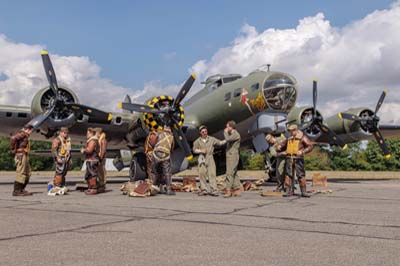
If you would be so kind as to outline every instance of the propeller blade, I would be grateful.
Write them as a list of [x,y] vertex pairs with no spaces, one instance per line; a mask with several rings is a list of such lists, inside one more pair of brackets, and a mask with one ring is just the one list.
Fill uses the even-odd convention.
[[189,161],[193,159],[193,157],[190,146],[184,133],[181,127],[179,127],[178,121],[174,118],[172,118],[173,125],[171,126],[175,139],[180,147],[184,152],[185,156]]
[[387,90],[383,90],[383,91],[377,104],[376,107],[374,115],[376,115],[380,108],[384,100],[387,93]]
[[49,55],[47,51],[44,50],[41,52],[42,60],[44,68],[50,87],[58,99],[58,86],[55,72],[52,65]]
[[89,120],[90,122],[99,123],[107,123],[111,121],[112,119],[112,114],[107,112],[102,111],[91,107],[80,104],[74,103],[65,103],[65,107],[69,108],[70,109],[76,113],[82,113],[89,116]]
[[319,124],[321,131],[322,131],[327,134],[332,143],[342,148],[342,149],[346,149],[347,148],[347,144],[332,130],[330,128],[323,124],[321,124],[320,126]]
[[33,127],[33,129],[36,129],[40,127],[48,118],[53,111],[55,107],[54,105],[53,107],[49,109],[45,112],[41,114],[38,115],[29,121],[26,125],[29,125]]
[[381,134],[381,133],[378,128],[377,130],[373,132],[373,134],[384,155],[388,160],[391,156],[391,155],[387,146],[382,135]]
[[194,74],[192,74],[186,81],[179,92],[173,103],[172,107],[175,108],[178,106],[187,94],[192,86],[196,78],[196,75]]
[[178,127],[175,126],[175,124],[172,128],[172,129],[175,139],[180,147],[184,152],[186,159],[190,160],[189,161],[193,159],[193,157],[190,146],[188,142],[184,133],[183,132],[182,128]]
[[120,102],[119,104],[118,102],[118,107],[122,109],[132,111],[144,113],[161,113],[163,112],[155,108],[149,107],[151,106],[141,104],[131,103]]
[[317,81],[315,80],[313,80],[313,120],[316,117],[317,113],[316,104],[317,106]]

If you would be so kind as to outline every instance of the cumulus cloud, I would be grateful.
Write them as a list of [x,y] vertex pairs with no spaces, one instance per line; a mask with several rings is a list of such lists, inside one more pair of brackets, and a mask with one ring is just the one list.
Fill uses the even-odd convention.
[[[157,95],[176,95],[182,84],[174,84],[162,87],[161,82],[154,80],[145,83],[142,89],[133,89],[115,85],[112,81],[101,76],[101,67],[87,57],[69,56],[65,56],[54,54],[50,55],[54,67],[59,85],[67,87],[75,92],[78,96],[80,102],[97,108],[109,111],[119,111],[116,104],[123,99],[126,94],[131,95],[132,101],[141,103],[150,98]],[[0,104],[7,104],[29,106],[34,95],[39,89],[48,86],[48,82],[44,72],[40,52],[46,47],[39,45],[31,45],[15,42],[0,34]],[[172,59],[177,53],[169,53],[166,59]]]
[[[296,77],[300,85],[300,96],[298,104],[311,104],[311,80],[316,77],[319,83],[318,105],[325,117],[354,106],[365,106],[373,109],[383,89],[388,88],[388,96],[381,110],[382,121],[400,124],[400,118],[394,110],[400,110],[400,59],[400,4],[397,2],[388,9],[374,11],[363,18],[340,28],[332,26],[322,13],[301,19],[296,27],[291,29],[278,29],[270,28],[259,31],[252,25],[244,24],[237,37],[228,45],[219,49],[211,58],[199,60],[188,70],[197,74],[200,81],[211,75],[218,74],[237,73],[245,75],[264,64],[271,63],[272,69],[290,73]],[[151,96],[164,94],[176,95],[182,84],[163,86],[157,81],[148,81],[142,89],[136,90],[116,85],[112,81],[101,76],[101,68],[87,57],[67,56],[52,54],[51,56],[59,83],[73,89],[78,95],[82,103],[91,105],[108,110],[116,110],[116,103],[124,98],[125,93],[131,95],[133,101],[143,102]],[[44,47],[40,45],[30,45],[13,41],[0,34],[0,104],[10,104],[29,105],[32,97],[38,89],[47,85],[39,53]],[[173,59],[177,53],[173,52],[163,55],[165,60]],[[200,82],[196,82],[191,94],[201,88]]]
[[319,81],[319,108],[326,117],[339,111],[343,111],[349,107],[364,106],[374,109],[377,101],[383,89],[388,88],[388,96],[381,111],[381,117],[384,122],[391,122],[400,123],[400,116],[390,110],[400,110],[400,59],[400,34],[400,6],[397,2],[388,9],[374,11],[362,19],[351,23],[342,28],[333,27],[322,13],[301,19],[295,29],[269,29],[259,32],[251,25],[244,25],[239,34],[229,46],[219,49],[210,60],[201,60],[195,63],[191,69],[202,79],[214,74],[238,73],[244,75],[265,64],[272,63],[272,69],[290,73],[298,79],[300,86],[300,93],[299,104],[311,103],[311,82],[315,76]]
[[[0,77],[0,104],[30,105],[33,95],[41,88],[48,86],[48,82],[45,76],[40,55],[40,51],[46,47],[39,45],[29,45],[21,43],[17,43],[10,40],[4,35],[0,35]],[[51,59],[56,72],[59,85],[68,87],[76,92],[79,98],[81,103],[92,105],[107,110],[116,110],[117,102],[123,99],[125,94],[131,94],[132,90],[113,84],[112,81],[101,77],[100,74],[101,68],[87,57],[67,56],[61,56],[56,54],[52,54]]]

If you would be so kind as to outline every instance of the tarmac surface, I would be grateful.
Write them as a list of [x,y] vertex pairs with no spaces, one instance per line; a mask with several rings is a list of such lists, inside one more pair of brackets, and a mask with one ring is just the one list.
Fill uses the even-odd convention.
[[[331,265],[399,265],[400,243],[400,180],[370,181],[351,181],[341,180],[329,183],[329,187],[334,192],[330,194],[317,194],[308,199],[296,197],[287,198],[263,197],[256,191],[244,192],[240,198],[200,197],[195,194],[181,192],[174,196],[158,196],[147,198],[131,198],[120,193],[118,179],[107,185],[108,193],[88,197],[79,191],[71,191],[69,195],[52,197],[45,193],[46,188],[45,179],[36,178],[28,188],[34,195],[30,197],[11,197],[13,176],[0,176],[0,265],[197,265]],[[69,178],[71,182],[80,178]],[[272,190],[272,186],[262,188]]]

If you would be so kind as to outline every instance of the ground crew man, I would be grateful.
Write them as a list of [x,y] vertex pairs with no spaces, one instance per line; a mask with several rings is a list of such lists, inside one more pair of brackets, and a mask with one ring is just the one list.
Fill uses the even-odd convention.
[[144,145],[146,157],[146,171],[147,177],[150,183],[156,185],[160,185],[159,182],[159,176],[156,174],[155,169],[153,163],[153,151],[155,146],[157,142],[158,136],[157,132],[155,130],[151,130],[148,134],[145,141],[145,147]]
[[89,189],[85,190],[85,194],[89,195],[93,195],[97,194],[98,173],[99,163],[99,158],[100,146],[96,134],[95,130],[92,128],[87,128],[87,139],[86,148],[81,148],[81,153],[85,155],[86,159],[86,170],[85,179],[88,184],[88,188]]
[[285,136],[282,135],[278,137],[274,137],[273,135],[269,134],[266,136],[266,140],[269,144],[270,145],[269,150],[269,154],[266,155],[270,157],[274,157],[275,159],[275,169],[278,185],[276,190],[278,191],[282,191],[283,189],[285,164],[285,160],[284,156],[281,155],[281,153],[277,151],[278,146],[283,144],[282,143],[286,140]]
[[298,179],[300,185],[301,195],[303,197],[310,197],[310,195],[306,193],[306,183],[304,163],[304,155],[312,150],[313,146],[311,142],[305,135],[302,131],[298,130],[297,125],[290,125],[288,128],[290,137],[281,144],[283,145],[278,145],[278,150],[281,151],[283,150],[282,155],[286,156],[286,167],[285,186],[286,192],[285,196],[292,196],[294,193],[294,175],[296,175]]
[[[199,154],[198,161],[198,165],[200,184],[200,189],[199,196],[211,195],[212,196],[218,196],[217,190],[216,175],[216,168],[214,159],[213,155],[215,146],[221,146],[226,144],[225,140],[221,141],[211,136],[208,136],[208,131],[206,126],[203,125],[199,127],[200,134],[200,138],[196,139],[193,145],[193,151],[195,154]],[[206,182],[208,178],[209,184]]]
[[166,195],[175,195],[175,192],[171,188],[172,177],[171,166],[171,153],[173,149],[174,145],[174,137],[171,130],[168,126],[164,126],[162,131],[157,132],[157,141],[154,147],[152,161],[155,173],[153,183],[157,182],[156,178],[159,174],[165,181],[166,185]]
[[71,160],[71,153],[70,155],[71,147],[71,140],[68,134],[68,128],[62,126],[60,130],[58,136],[53,139],[52,144],[51,152],[52,152],[55,163],[55,177],[54,175],[52,194],[62,189],[65,185],[65,178],[70,166]]
[[106,176],[107,172],[106,171],[106,158],[107,144],[106,135],[102,128],[97,128],[95,129],[96,133],[96,137],[98,138],[99,146],[99,165],[98,172],[99,180],[98,184],[97,193],[104,193],[105,191],[107,177]]
[[12,195],[15,196],[30,196],[33,194],[25,190],[31,176],[31,168],[29,162],[29,154],[30,148],[29,137],[33,130],[33,126],[25,126],[24,128],[10,138],[11,150],[14,156],[17,177],[14,183],[14,189]]
[[226,152],[226,183],[224,197],[240,196],[240,191],[241,185],[240,180],[237,174],[237,170],[239,162],[239,151],[241,138],[240,135],[236,129],[236,123],[232,120],[227,122],[226,128],[224,130],[224,136],[227,143]]

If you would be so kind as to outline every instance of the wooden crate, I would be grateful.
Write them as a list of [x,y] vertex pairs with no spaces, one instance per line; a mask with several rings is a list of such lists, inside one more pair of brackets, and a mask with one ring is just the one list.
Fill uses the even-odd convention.
[[323,176],[319,173],[314,173],[312,177],[312,185],[313,187],[317,186],[322,187],[326,187],[328,186],[327,177],[325,176]]

